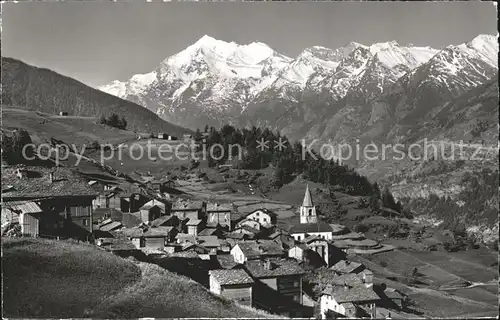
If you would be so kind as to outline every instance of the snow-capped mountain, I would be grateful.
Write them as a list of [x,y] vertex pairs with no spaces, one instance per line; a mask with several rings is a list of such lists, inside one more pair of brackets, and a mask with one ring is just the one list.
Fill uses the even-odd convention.
[[[208,125],[219,126],[223,123],[269,125],[281,130],[305,133],[305,129],[298,130],[297,126],[309,125],[339,116],[338,112],[343,108],[358,108],[366,105],[371,101],[379,101],[398,95],[410,99],[396,109],[394,116],[400,118],[421,106],[419,100],[446,100],[484,82],[497,70],[498,43],[495,36],[481,35],[469,42],[456,46],[448,46],[442,50],[411,45],[401,45],[394,41],[365,45],[352,42],[341,48],[331,49],[319,46],[307,48],[296,57],[291,58],[277,52],[264,43],[256,42],[244,45],[218,40],[208,36],[204,36],[181,52],[166,58],[151,72],[134,76],[127,82],[115,81],[98,89],[144,105],[166,119],[194,129]],[[379,103],[374,116],[368,112],[366,121],[373,125],[382,114],[388,115],[387,104]],[[352,114],[344,110],[341,114]]]

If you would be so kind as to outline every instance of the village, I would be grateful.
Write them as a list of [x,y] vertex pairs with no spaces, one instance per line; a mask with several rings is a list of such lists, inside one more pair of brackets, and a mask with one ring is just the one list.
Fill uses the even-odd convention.
[[200,199],[187,195],[180,190],[185,181],[178,179],[143,177],[140,183],[120,184],[64,167],[14,165],[2,167],[2,223],[6,219],[9,223],[2,226],[2,234],[9,236],[40,237],[62,240],[71,238],[90,243],[124,258],[128,257],[156,264],[164,268],[189,277],[203,285],[213,293],[242,304],[286,317],[306,317],[329,318],[343,317],[404,318],[414,317],[405,294],[394,288],[374,283],[372,271],[361,263],[351,260],[351,256],[361,253],[367,254],[393,250],[391,246],[381,244],[343,226],[322,221],[308,185],[305,188],[301,205],[297,210],[298,222],[286,229],[278,226],[278,214],[265,207],[257,207],[246,213],[237,212],[232,202]]

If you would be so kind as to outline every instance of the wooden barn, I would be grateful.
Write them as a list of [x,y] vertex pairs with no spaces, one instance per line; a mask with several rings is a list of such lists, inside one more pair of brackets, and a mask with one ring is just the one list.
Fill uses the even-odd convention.
[[37,202],[31,201],[12,201],[8,202],[2,202],[2,211],[6,212],[7,215],[10,214],[12,218],[9,222],[14,220],[13,216],[15,215],[19,224],[21,228],[21,234],[24,236],[38,237],[39,233],[39,223],[42,216],[42,210]]
[[131,213],[138,212],[143,205],[147,203],[150,199],[148,197],[143,194],[135,192],[136,193],[122,194],[120,196],[120,210],[123,212]]
[[237,302],[243,305],[252,306],[252,286],[254,281],[246,271],[242,269],[220,269],[216,270],[210,270],[209,275],[210,291],[226,298]]
[[[3,168],[2,176],[2,195],[4,203],[13,203],[13,201],[22,201],[10,206],[19,216],[20,220],[25,226],[26,233],[35,236],[68,237],[91,240],[93,214],[92,201],[97,197],[97,193],[89,186],[85,179],[81,178],[77,173],[67,168],[61,167],[29,166],[30,167],[11,166]],[[3,188],[7,185],[11,188]],[[24,174],[19,174],[20,170]]]
[[153,199],[146,203],[140,208],[141,218],[142,222],[146,223],[157,219],[166,214],[166,204],[157,200]]

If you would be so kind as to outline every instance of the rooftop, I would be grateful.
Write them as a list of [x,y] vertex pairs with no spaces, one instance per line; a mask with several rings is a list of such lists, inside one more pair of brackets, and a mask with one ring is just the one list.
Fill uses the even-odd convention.
[[322,241],[326,242],[326,240],[322,238],[318,235],[310,235],[304,239],[303,242],[306,243],[310,243],[314,241]]
[[[30,198],[39,197],[86,196],[96,196],[99,194],[89,186],[85,179],[72,170],[64,167],[54,167],[50,168],[41,166],[23,166],[18,165],[14,166],[9,166],[2,168],[1,182],[2,194],[3,198],[30,197]],[[17,169],[21,169],[26,168],[26,176],[22,178],[17,177]],[[54,181],[51,181],[50,176],[51,171],[53,174]]]
[[345,260],[341,260],[331,267],[329,269],[340,273],[350,273],[362,266],[363,266],[361,263],[352,261]]
[[257,257],[269,255],[277,255],[284,254],[284,250],[280,244],[272,240],[258,240],[254,241],[249,241],[241,242],[237,243],[244,255],[248,258],[253,257]]
[[367,287],[363,285],[357,285],[350,288],[340,287],[336,287],[328,286],[322,293],[327,294],[333,296],[338,303],[357,302],[371,301],[380,300],[380,298],[372,289]]
[[234,257],[232,255],[228,254],[223,254],[219,255],[218,253],[217,258],[217,260],[222,269],[231,269],[240,264],[234,261]]
[[36,202],[30,201],[9,201],[7,202],[3,202],[2,205],[2,212],[5,208],[8,211],[18,214],[23,213],[40,213],[43,211],[42,210]]
[[155,206],[156,206],[160,207],[164,212],[166,207],[167,206],[163,202],[153,199],[143,205],[140,209],[144,210],[148,210]]
[[190,219],[187,223],[188,226],[198,226],[202,221],[199,219]]
[[260,233],[260,230],[257,229],[247,225],[242,225],[244,226],[241,226],[235,229],[236,230],[240,229],[245,230],[254,234],[255,235]]
[[277,214],[274,212],[270,210],[265,208],[260,208],[262,209],[257,209],[253,211],[243,214],[238,218],[241,219],[242,219],[254,213],[259,211],[267,214],[271,216],[273,216],[277,217]]
[[112,222],[100,227],[100,229],[98,230],[105,231],[111,231],[116,229],[122,227],[122,223],[117,221],[113,222]]
[[156,219],[151,222],[151,226],[156,227],[160,226],[165,223],[172,219],[178,219],[176,218],[178,217],[169,215],[165,215]]
[[325,232],[329,232],[333,231],[329,224],[326,223],[322,221],[318,221],[318,223],[298,224],[293,225],[290,229],[289,231],[291,234],[296,233],[308,233]]
[[215,232],[216,234],[217,229],[215,228],[206,228],[204,229],[199,232],[198,231],[198,236],[210,236],[214,234]]
[[248,274],[245,270],[241,269],[219,269],[217,270],[212,270],[208,273],[221,285],[247,284],[253,284],[254,281]]
[[172,210],[200,210],[203,206],[204,202],[200,200],[194,200],[178,199],[177,201],[172,204]]
[[224,204],[214,203],[208,203],[207,206],[207,212],[214,211],[232,211],[232,207],[228,205]]
[[270,269],[266,268],[264,261],[258,260],[252,260],[245,262],[245,266],[248,271],[253,277],[260,278],[277,277],[281,276],[294,275],[301,275],[307,273],[295,260],[289,259],[270,259],[271,265]]
[[162,227],[152,227],[154,228],[149,227],[144,230],[143,228],[139,227],[129,228],[122,230],[122,233],[127,236],[132,238],[145,237],[152,237],[150,238],[159,237],[168,237],[173,229],[174,228],[169,226],[166,226]]
[[210,248],[211,247],[220,247],[220,240],[216,237],[218,236],[198,236],[197,239],[198,239],[198,243],[202,245]]

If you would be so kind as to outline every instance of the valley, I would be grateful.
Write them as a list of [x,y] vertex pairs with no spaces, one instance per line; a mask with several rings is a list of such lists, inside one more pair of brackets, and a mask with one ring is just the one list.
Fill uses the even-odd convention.
[[[375,9],[356,15],[338,3],[338,11],[295,9],[293,18],[280,19],[272,4],[258,15],[259,23],[249,17],[256,7],[239,5],[221,15],[210,8],[185,10],[180,3],[146,8],[116,7],[118,19],[112,17],[103,2],[101,12],[82,5],[76,15],[58,19],[58,7],[49,13],[40,8],[29,15],[16,6],[24,23],[5,28],[9,57],[2,56],[1,94],[2,182],[1,216],[3,315],[12,318],[197,318],[412,319],[498,317],[499,142],[498,34],[485,27],[467,11],[448,11],[436,21],[437,2],[431,11],[395,8],[395,21]],[[46,27],[42,21],[54,17]]]

